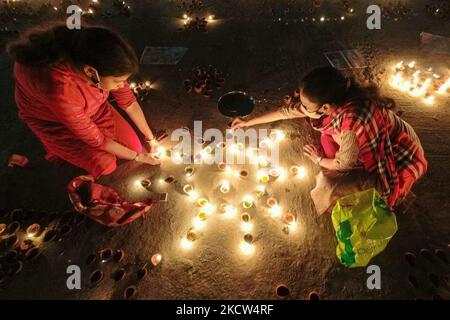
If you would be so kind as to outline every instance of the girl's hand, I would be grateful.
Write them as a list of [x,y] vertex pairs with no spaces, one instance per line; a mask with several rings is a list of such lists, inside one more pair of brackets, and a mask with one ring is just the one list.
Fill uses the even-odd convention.
[[154,157],[152,154],[148,153],[140,153],[142,154],[138,154],[138,155],[135,159],[137,162],[144,163],[151,165],[158,165],[160,164],[160,160]]
[[158,141],[154,138],[150,139],[147,139],[145,142],[145,146],[148,153],[152,153],[156,152],[157,149],[159,145]]
[[248,122],[240,118],[235,118],[231,123],[231,125],[230,125],[232,129],[236,129],[246,127],[248,126]]
[[320,153],[314,145],[310,144],[311,145],[305,145],[304,148],[304,154],[314,162],[314,163],[319,164],[317,163],[321,160],[317,160],[321,158],[321,157]]

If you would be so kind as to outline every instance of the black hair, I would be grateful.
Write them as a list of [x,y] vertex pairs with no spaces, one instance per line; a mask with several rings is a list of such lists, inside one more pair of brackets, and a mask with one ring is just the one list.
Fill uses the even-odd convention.
[[61,23],[51,23],[30,29],[17,39],[7,45],[7,51],[14,61],[30,67],[43,68],[49,68],[62,62],[69,62],[73,67],[81,68],[86,65],[94,67],[98,72],[100,76],[121,76],[129,74],[133,74],[138,71],[139,63],[136,54],[132,48],[120,35],[108,28],[101,26],[86,26],[79,29],[69,30],[65,24]]
[[357,101],[370,100],[374,101],[377,107],[382,108],[391,109],[395,108],[395,100],[381,95],[378,86],[372,84],[365,86],[358,83],[353,77],[349,78],[344,75],[338,70],[332,67],[321,67],[313,70],[306,75],[301,82],[300,86],[303,90],[303,94],[310,100],[315,103],[322,105],[327,103],[341,106],[350,101]]

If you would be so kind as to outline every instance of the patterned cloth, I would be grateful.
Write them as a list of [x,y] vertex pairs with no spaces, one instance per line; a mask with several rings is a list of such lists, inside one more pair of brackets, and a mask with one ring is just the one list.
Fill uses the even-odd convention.
[[389,206],[393,207],[400,196],[400,186],[399,173],[404,170],[408,171],[416,180],[426,172],[428,164],[424,156],[421,146],[409,136],[406,129],[402,130],[402,120],[387,109],[378,108],[373,101],[367,100],[363,101],[351,101],[342,106],[334,114],[315,120],[311,118],[311,124],[316,130],[330,134],[340,134],[346,131],[351,131],[356,133],[359,150],[359,161],[369,173],[377,172],[383,195]]
[[68,189],[69,197],[75,209],[82,214],[84,214],[95,221],[109,227],[118,227],[132,222],[147,213],[153,205],[154,200],[150,199],[145,202],[138,202],[130,203],[121,198],[119,194],[114,190],[108,187],[95,183],[93,177],[89,176],[79,176],[71,181],[68,185]]

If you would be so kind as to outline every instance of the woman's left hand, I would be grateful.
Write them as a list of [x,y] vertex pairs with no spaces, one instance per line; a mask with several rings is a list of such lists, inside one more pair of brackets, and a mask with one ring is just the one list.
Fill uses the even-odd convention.
[[304,148],[304,154],[309,158],[315,163],[317,163],[317,160],[320,156],[320,154],[318,150],[315,145],[309,144],[311,145],[305,145]]

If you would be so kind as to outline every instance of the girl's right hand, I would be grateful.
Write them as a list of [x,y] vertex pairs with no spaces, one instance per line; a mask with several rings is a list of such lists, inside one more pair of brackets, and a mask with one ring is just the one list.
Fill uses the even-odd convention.
[[235,118],[231,123],[231,127],[232,129],[236,129],[246,127],[248,126],[248,122],[240,118]]
[[135,160],[138,162],[145,163],[151,165],[158,165],[160,164],[160,160],[154,157],[152,154],[148,153],[142,153],[138,155]]

